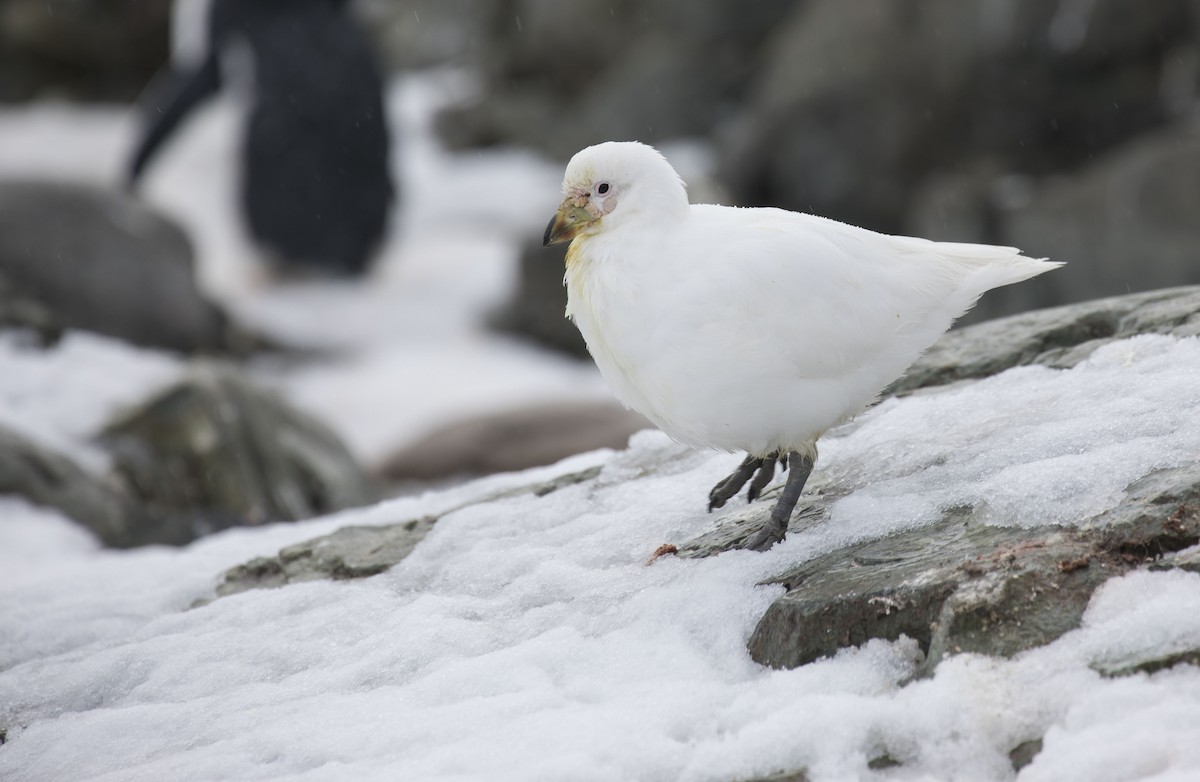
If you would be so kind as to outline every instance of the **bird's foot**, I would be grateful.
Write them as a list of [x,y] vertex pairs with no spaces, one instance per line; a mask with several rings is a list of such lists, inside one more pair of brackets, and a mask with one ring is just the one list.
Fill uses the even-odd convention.
[[785,538],[791,516],[815,463],[815,448],[811,455],[795,452],[789,453],[792,469],[784,488],[766,523],[743,544],[742,548],[761,552],[766,551]]
[[[747,482],[752,481],[746,496],[751,503],[760,496],[763,490],[774,476],[775,466],[779,458],[775,453],[764,458],[748,455],[734,472],[714,486],[709,495],[709,511],[723,507],[729,499],[736,495]],[[786,470],[786,455],[783,462]]]
[[785,538],[787,530],[787,524],[778,522],[774,515],[753,535],[746,541],[742,548],[760,552],[765,552]]

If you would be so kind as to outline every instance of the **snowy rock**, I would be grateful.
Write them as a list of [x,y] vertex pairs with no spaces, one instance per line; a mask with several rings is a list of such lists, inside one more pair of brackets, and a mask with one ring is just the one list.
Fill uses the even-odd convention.
[[1038,364],[1060,368],[1074,367],[1103,345],[1138,334],[1200,335],[1200,286],[1189,286],[1102,299],[1010,316],[948,332],[889,389],[893,394],[970,378],[986,377],[1015,366]]
[[69,459],[36,444],[0,425],[0,495],[18,495],[40,505],[56,508],[88,529],[107,545],[116,546],[128,545],[132,531],[142,522],[141,514],[114,489]]
[[[322,579],[344,580],[367,577],[381,573],[402,561],[431,530],[440,516],[466,506],[459,505],[437,516],[426,516],[392,524],[344,527],[332,533],[284,548],[275,557],[260,557],[226,571],[216,590],[217,597],[240,593],[250,589],[279,587],[291,583]],[[598,468],[590,468],[526,486],[490,493],[485,501],[529,494],[545,496],[564,487],[594,479],[600,472]]]
[[302,519],[371,501],[376,497],[372,483],[335,435],[312,418],[286,405],[276,396],[255,387],[233,369],[214,364],[198,364],[188,378],[107,427],[101,438],[113,455],[114,467],[131,496],[144,505],[153,521],[133,543],[162,542],[180,544],[221,528]]
[[192,244],[178,224],[121,192],[79,184],[28,181],[0,183],[0,276],[11,296],[41,304],[61,327],[85,329],[143,345],[185,352],[249,350],[256,342],[231,324],[226,314],[200,291],[194,278]]
[[307,541],[282,549],[276,557],[261,557],[228,570],[216,591],[219,597],[257,588],[272,588],[291,583],[327,578],[338,580],[368,577],[383,572],[405,558],[430,530],[436,519],[430,516],[390,525],[344,527],[329,535]]
[[1079,529],[997,526],[972,519],[970,509],[955,509],[936,525],[839,550],[801,565],[767,581],[785,585],[789,591],[769,608],[748,643],[753,659],[774,667],[796,667],[874,638],[896,639],[903,635],[916,639],[926,653],[922,671],[929,674],[948,655],[970,652],[1006,657],[1045,644],[1078,627],[1094,591],[1108,579],[1200,542],[1200,463],[1188,467],[1154,473],[1129,488],[1123,503]]

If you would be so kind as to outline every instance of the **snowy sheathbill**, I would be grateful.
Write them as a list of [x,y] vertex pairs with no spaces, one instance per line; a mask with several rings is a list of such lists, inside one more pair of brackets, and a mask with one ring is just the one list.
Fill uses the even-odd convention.
[[637,142],[608,142],[586,148],[570,159],[563,182],[563,201],[543,236],[545,245],[571,241],[566,257],[567,314],[580,330],[599,369],[621,402],[644,415],[674,439],[693,446],[748,453],[739,468],[710,491],[710,509],[722,506],[748,482],[751,502],[762,492],[780,462],[791,473],[767,523],[745,545],[763,551],[784,538],[789,520],[817,457],[817,441],[825,431],[861,412],[988,289],[1022,281],[1057,267],[1057,263],[1024,257],[1015,248],[940,242],[882,234],[816,216],[777,209],[689,205],[684,182],[658,150]]

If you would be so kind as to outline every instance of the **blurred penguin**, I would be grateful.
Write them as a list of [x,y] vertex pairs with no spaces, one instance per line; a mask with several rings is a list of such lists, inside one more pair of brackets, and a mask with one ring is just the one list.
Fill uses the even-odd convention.
[[147,122],[128,167],[129,184],[134,186],[164,142],[192,109],[216,93],[225,81],[248,86],[250,104],[242,147],[241,206],[250,234],[279,262],[293,269],[347,276],[363,273],[384,235],[394,191],[389,169],[389,136],[383,104],[383,81],[365,33],[350,16],[344,0],[176,0],[171,70],[146,91]]

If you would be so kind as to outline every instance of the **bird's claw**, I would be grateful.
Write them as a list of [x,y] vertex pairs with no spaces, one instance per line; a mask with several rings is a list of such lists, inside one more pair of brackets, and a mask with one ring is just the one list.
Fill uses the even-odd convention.
[[775,466],[780,457],[772,454],[763,458],[747,456],[734,472],[714,486],[709,495],[709,513],[714,509],[723,507],[728,500],[736,495],[749,480],[751,485],[747,493],[748,503],[756,500],[774,476]]
[[785,538],[787,529],[785,524],[780,524],[773,516],[762,527],[743,544],[742,549],[765,552]]

